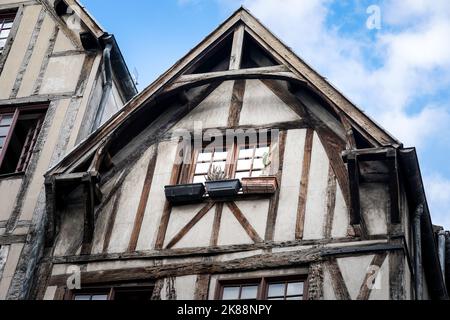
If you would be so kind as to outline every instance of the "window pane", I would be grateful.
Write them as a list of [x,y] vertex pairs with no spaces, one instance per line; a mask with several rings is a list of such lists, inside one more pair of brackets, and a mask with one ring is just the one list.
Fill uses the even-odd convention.
[[302,295],[303,293],[303,282],[297,282],[293,283],[289,283],[288,286],[287,291],[287,295]]
[[9,115],[3,115],[1,116],[0,125],[9,125],[11,124],[13,119],[13,115],[7,114]]
[[253,155],[253,148],[251,149],[241,149],[239,152],[239,158],[242,159],[249,158],[251,159]]
[[241,298],[242,299],[256,299],[257,297],[258,286],[256,285],[252,286],[248,286],[242,287]]
[[229,300],[238,299],[239,297],[239,287],[224,287],[223,291],[223,295],[222,299],[225,300]]
[[86,300],[90,300],[91,296],[89,295],[75,295],[74,300],[78,300],[82,301],[83,299],[83,301]]
[[219,160],[226,160],[227,158],[227,156],[228,152],[216,151],[214,155],[214,161]]
[[213,162],[213,167],[220,167],[221,170],[224,170],[226,165],[226,162],[224,161],[220,161],[222,162]]
[[257,148],[256,151],[255,156],[258,157],[262,157],[267,153],[269,153],[269,147],[260,147],[262,148]]
[[205,180],[205,176],[203,175],[197,175],[199,176],[194,176],[193,183],[203,183],[207,180]]
[[198,160],[196,161],[203,162],[210,161],[211,159],[211,157],[212,153],[210,152],[206,152],[204,153],[200,153],[198,156]]
[[237,170],[239,171],[246,170],[250,170],[251,165],[252,161],[250,160],[238,160],[237,166]]
[[260,177],[262,175],[262,171],[260,170],[255,170],[257,171],[252,171],[252,175],[250,176],[255,177]]
[[6,41],[8,39],[0,39],[0,48],[4,48],[5,47]]
[[266,300],[284,300],[284,298],[269,298]]
[[273,297],[284,296],[285,286],[284,282],[280,284],[269,284],[268,295],[268,297]]
[[290,297],[286,297],[286,300],[301,300],[304,298],[301,296],[294,296]]
[[4,23],[3,28],[6,29],[11,29],[13,24],[13,20],[9,20],[9,21]]
[[7,136],[8,132],[10,127],[8,126],[0,126],[0,136]]
[[0,38],[7,38],[9,34],[10,30],[9,29],[7,30],[1,30],[0,33]]
[[92,299],[90,300],[108,300],[108,295],[92,295]]
[[208,172],[210,165],[210,163],[198,163],[196,166],[195,174],[197,174],[201,173],[206,174]]
[[244,171],[246,172],[236,172],[235,177],[235,179],[241,179],[247,177],[249,177],[249,171]]
[[263,159],[255,159],[254,161],[253,168],[256,169],[262,169],[264,168]]
[[0,150],[2,148],[6,139],[4,138],[6,137],[0,137]]

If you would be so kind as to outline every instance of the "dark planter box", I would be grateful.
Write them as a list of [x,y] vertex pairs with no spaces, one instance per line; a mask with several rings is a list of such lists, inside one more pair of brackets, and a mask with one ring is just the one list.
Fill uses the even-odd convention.
[[168,201],[173,204],[186,204],[198,202],[202,201],[205,193],[205,186],[201,183],[197,183],[195,184],[189,184],[179,185],[165,186],[165,194]]
[[236,179],[231,180],[208,181],[205,183],[207,192],[210,198],[218,198],[231,197],[236,196],[240,189],[241,189],[241,185],[240,180]]

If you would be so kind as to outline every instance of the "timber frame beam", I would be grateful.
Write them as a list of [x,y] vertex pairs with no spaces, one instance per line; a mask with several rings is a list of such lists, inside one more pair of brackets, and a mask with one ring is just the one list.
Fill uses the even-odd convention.
[[388,166],[389,174],[390,213],[391,224],[398,224],[401,222],[400,211],[400,172],[398,156],[398,150],[393,147],[384,147],[382,148],[373,148],[365,149],[347,150],[342,153],[342,157],[348,168],[350,181],[352,198],[351,219],[352,224],[359,224],[356,222],[360,221],[359,188],[359,168],[358,163],[365,161],[379,161],[384,163]]

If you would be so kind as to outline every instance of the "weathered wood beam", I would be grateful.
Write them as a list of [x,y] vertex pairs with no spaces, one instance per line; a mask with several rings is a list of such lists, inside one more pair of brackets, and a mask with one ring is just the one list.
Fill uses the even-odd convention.
[[216,207],[215,214],[213,222],[212,232],[210,242],[210,246],[214,247],[218,245],[218,241],[220,229],[224,203],[222,202],[217,202]]
[[8,245],[18,243],[24,243],[26,240],[27,235],[15,235],[10,234],[6,235],[0,235],[0,246],[4,245]]
[[[265,241],[272,241],[274,238],[275,229],[278,211],[280,196],[280,188],[277,188],[274,194],[270,200],[268,213],[267,218],[265,234]],[[277,175],[276,175],[279,186],[281,186],[282,180],[285,152],[286,146],[287,132],[288,131],[284,130],[279,132],[278,143],[279,162],[278,166]]]
[[357,149],[347,150],[346,150],[342,152],[342,157],[345,163],[346,162],[347,162],[348,157],[351,155],[355,155],[358,157],[358,161],[383,161],[387,159],[387,156],[389,152],[393,152],[391,151],[396,149],[395,148],[389,147],[382,147],[378,148]]
[[400,190],[399,173],[397,151],[394,149],[392,149],[387,152],[387,163],[389,170],[389,181],[390,203],[390,213],[391,223],[395,224],[399,224],[401,222],[400,211]]
[[350,295],[347,287],[344,280],[338,264],[336,260],[336,259],[333,258],[328,261],[327,266],[328,271],[330,274],[331,278],[331,282],[335,296],[337,300],[351,300],[351,296]]
[[360,207],[359,184],[360,178],[359,173],[358,156],[352,153],[347,159],[347,164],[349,180],[350,194],[350,205],[351,203],[350,212],[350,225],[359,225],[361,222],[361,211]]
[[239,124],[240,116],[243,104],[244,94],[245,94],[246,80],[237,80],[234,82],[230,106],[227,125],[229,127],[237,127]]
[[236,27],[233,37],[232,49],[231,53],[230,60],[229,70],[236,70],[240,69],[242,60],[243,46],[243,44],[245,29],[244,25],[241,24]]
[[177,233],[167,245],[166,248],[169,249],[175,246],[192,228],[211,210],[215,203],[213,202],[209,202]]
[[226,203],[228,207],[244,229],[248,235],[255,243],[259,242],[263,242],[262,238],[260,237],[256,231],[251,225],[250,223],[245,217],[241,211],[234,202],[228,202]]
[[304,86],[305,82],[296,76],[285,67],[283,66],[272,66],[268,67],[252,68],[235,70],[221,71],[199,74],[193,74],[183,75],[170,84],[164,89],[163,93],[168,93],[173,91],[186,90],[190,88],[196,87],[216,81],[240,80],[259,79],[267,79],[291,81]]
[[[253,271],[265,269],[298,267],[303,265],[306,266],[310,263],[328,260],[332,256],[322,257],[321,254],[323,248],[314,247],[303,250],[255,255],[250,257],[221,262],[208,261],[170,264],[162,265],[154,265],[146,267],[129,268],[121,269],[86,272],[81,272],[82,285],[98,283],[99,281],[104,282],[157,279],[170,276],[171,277],[198,274],[221,274],[238,272]],[[65,285],[68,275],[55,275],[50,279],[49,286]],[[371,246],[367,245],[358,247],[370,253]],[[340,248],[331,248],[327,250],[336,250],[337,253]]]
[[332,167],[330,163],[329,170],[327,187],[326,208],[327,208],[323,234],[325,238],[332,238],[332,231],[334,218],[336,199],[336,195],[337,187],[336,178]]
[[158,153],[158,145],[156,145],[153,153],[149,161],[142,191],[138,207],[135,218],[133,229],[130,238],[128,248],[128,252],[136,251],[136,248],[144,216],[149,196],[155,170]]
[[298,202],[296,223],[295,234],[295,239],[302,239],[303,237],[305,216],[306,212],[306,205],[309,183],[312,152],[313,143],[314,131],[310,129],[307,129],[304,147],[304,151],[302,165],[302,172],[300,184],[300,189]]
[[387,252],[383,252],[383,253],[375,255],[370,265],[369,271],[367,272],[365,276],[357,298],[357,300],[368,300],[370,296],[374,283],[369,284],[369,282],[372,278],[374,282],[379,274],[379,271],[387,257]]
[[[210,247],[205,247],[173,249],[167,249],[143,251],[139,251],[128,253],[111,253],[93,254],[86,256],[82,256],[76,255],[60,257],[53,257],[53,263],[57,264],[99,262],[104,262],[118,260],[139,260],[154,259],[158,260],[171,258],[196,257],[206,257],[239,252],[245,252],[259,250],[267,250],[275,248],[288,248],[306,246],[325,246],[331,244],[335,245],[355,243],[356,246],[361,238],[349,237],[342,238],[313,240],[300,240],[281,242],[268,241],[259,243],[236,245],[229,245]],[[371,237],[371,243],[387,243],[387,235],[380,235]]]

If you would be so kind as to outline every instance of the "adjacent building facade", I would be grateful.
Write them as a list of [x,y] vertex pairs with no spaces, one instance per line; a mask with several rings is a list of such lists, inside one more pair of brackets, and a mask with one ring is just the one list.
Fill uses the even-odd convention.
[[[25,182],[30,173],[0,180],[0,188],[19,179],[17,192],[7,186],[9,200],[17,196],[5,221],[2,249],[2,297],[12,299],[136,300],[163,299],[270,299],[274,300],[351,299],[367,300],[448,299],[445,281],[445,233],[432,226],[415,150],[407,148],[375,123],[288,48],[242,7],[146,89],[134,97],[109,119],[102,98],[95,100],[95,80],[87,80],[84,90],[91,94],[73,95],[49,104],[62,113],[60,122],[44,119],[55,133],[36,140],[45,145],[55,139],[48,153],[38,146],[32,157],[49,157],[33,182]],[[104,73],[102,92],[119,92],[125,102],[132,92],[109,35],[102,32],[77,2],[65,0],[52,5],[39,0],[40,10],[51,10],[55,26],[62,22],[57,17],[79,17],[87,31],[72,36],[82,44],[83,58],[93,54],[100,64],[89,73]],[[47,63],[39,91],[51,85],[45,82],[51,62]],[[26,212],[30,215],[26,230],[23,216]],[[73,55],[66,53],[56,56],[70,59]],[[56,108],[64,100],[70,107]],[[24,211],[33,200],[33,211]],[[39,129],[40,137],[48,131]]]
[[113,36],[102,30],[76,1],[36,1],[0,0],[0,7],[0,299],[21,299],[29,297],[35,268],[43,252],[44,228],[46,217],[44,174],[65,155],[109,117],[120,109],[127,100],[137,93]]

